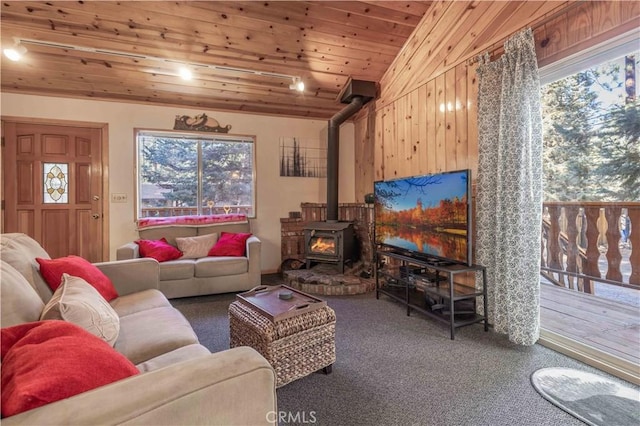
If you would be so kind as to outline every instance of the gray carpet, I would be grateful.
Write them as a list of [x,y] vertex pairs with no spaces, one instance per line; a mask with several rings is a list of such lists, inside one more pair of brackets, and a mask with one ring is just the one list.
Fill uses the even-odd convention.
[[[490,331],[485,334],[481,323],[458,329],[455,340],[450,340],[448,326],[417,313],[407,317],[405,307],[383,295],[377,301],[374,293],[356,296],[324,297],[337,314],[336,337],[337,360],[330,375],[316,373],[286,385],[277,391],[281,425],[298,424],[333,425],[537,425],[583,425],[580,421],[541,397],[530,383],[530,375],[539,368],[555,366],[574,368],[593,373],[597,370],[539,345],[523,347],[512,344],[503,336]],[[171,301],[191,322],[201,342],[213,352],[229,348],[227,308],[236,296],[228,294],[175,300]]]

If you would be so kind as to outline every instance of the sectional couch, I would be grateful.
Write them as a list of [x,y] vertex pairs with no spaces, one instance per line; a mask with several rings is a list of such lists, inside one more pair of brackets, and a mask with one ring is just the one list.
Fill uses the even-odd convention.
[[[2,419],[2,425],[89,424],[226,425],[273,424],[276,411],[275,374],[266,360],[252,348],[244,347],[213,353],[200,344],[190,324],[159,290],[159,264],[151,258],[93,264],[112,281],[118,296],[109,303],[119,318],[119,333],[112,348],[107,345],[106,349],[125,356],[140,373],[103,386]],[[53,294],[41,275],[36,258],[50,259],[48,255],[37,242],[24,234],[1,234],[0,239],[1,316],[3,331],[13,326],[39,321],[42,310]],[[64,362],[73,363],[76,355],[72,352],[64,355]],[[9,368],[3,359],[2,368]]]

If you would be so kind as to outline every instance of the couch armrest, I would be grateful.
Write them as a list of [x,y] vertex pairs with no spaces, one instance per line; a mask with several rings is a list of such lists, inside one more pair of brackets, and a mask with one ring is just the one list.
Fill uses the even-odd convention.
[[249,263],[249,279],[251,287],[257,286],[261,284],[261,242],[259,238],[253,235],[246,241],[246,250],[247,256]]
[[134,243],[135,242],[131,242],[126,244],[119,247],[116,252],[116,259],[119,260],[134,259],[140,257],[138,244]]
[[253,349],[246,347],[239,347],[171,365],[167,367],[135,376],[53,403],[2,420],[3,426],[20,425],[75,425],[109,425],[114,424],[143,425],[275,425],[277,414],[275,383],[275,373],[266,360]]
[[113,283],[119,295],[124,295],[138,292],[149,289],[159,289],[159,264],[155,259],[149,258],[136,259],[98,263],[94,263]]

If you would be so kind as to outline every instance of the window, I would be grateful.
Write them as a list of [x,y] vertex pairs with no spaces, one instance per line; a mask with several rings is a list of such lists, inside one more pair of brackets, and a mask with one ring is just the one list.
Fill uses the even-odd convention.
[[200,215],[226,213],[243,213],[250,217],[255,217],[255,147],[253,139],[247,137],[215,136],[149,131],[137,131],[138,206],[137,217]]
[[48,204],[56,203],[63,204],[68,204],[68,164],[64,163],[45,163],[43,165],[44,182],[43,189],[43,203]]
[[545,201],[593,201],[622,202],[640,199],[640,151],[638,147],[640,107],[636,93],[636,83],[640,54],[636,38],[632,36],[630,42],[613,41],[598,49],[588,52],[541,70],[542,100],[544,127]]

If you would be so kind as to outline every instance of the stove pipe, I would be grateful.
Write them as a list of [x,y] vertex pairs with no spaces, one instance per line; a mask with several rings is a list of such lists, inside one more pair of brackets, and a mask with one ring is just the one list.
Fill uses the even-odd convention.
[[339,159],[339,131],[340,125],[350,117],[361,109],[363,105],[375,97],[376,91],[375,83],[369,81],[349,80],[340,95],[342,103],[347,103],[348,105],[329,119],[328,124],[327,178],[327,222],[338,222],[338,181]]

